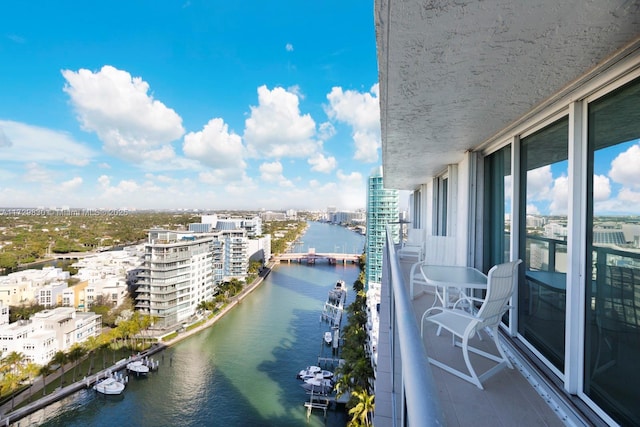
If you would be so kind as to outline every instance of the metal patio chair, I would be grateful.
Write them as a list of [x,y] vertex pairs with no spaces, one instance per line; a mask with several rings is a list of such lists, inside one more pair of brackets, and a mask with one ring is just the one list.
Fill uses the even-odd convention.
[[[505,312],[511,308],[508,304],[516,286],[518,274],[518,265],[523,261],[517,260],[512,262],[497,265],[491,268],[488,274],[487,291],[484,299],[469,297],[463,297],[459,302],[466,301],[470,307],[474,301],[481,302],[479,310],[472,314],[458,307],[458,303],[452,308],[441,307],[437,306],[426,310],[422,317],[421,324],[421,335],[424,335],[424,322],[428,321],[438,325],[438,330],[444,329],[452,333],[454,346],[461,347],[469,375],[441,362],[429,357],[430,363],[475,385],[483,390],[482,382],[506,366],[512,369],[512,365],[506,356],[498,340],[498,327]],[[491,354],[469,345],[469,341],[476,333],[485,328],[489,328],[499,355]],[[468,353],[470,351],[498,363],[479,376],[475,372]]]

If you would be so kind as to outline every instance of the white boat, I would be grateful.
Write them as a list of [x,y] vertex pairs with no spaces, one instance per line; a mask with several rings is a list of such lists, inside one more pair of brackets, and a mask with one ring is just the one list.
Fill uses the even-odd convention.
[[300,371],[299,372],[297,376],[299,378],[305,380],[310,378],[314,378],[317,374],[322,372],[321,368],[317,366],[307,366],[306,368]]
[[135,361],[127,364],[127,370],[136,374],[137,375],[141,375],[139,374],[145,375],[150,372],[149,371],[149,367],[145,365],[142,361]]
[[103,394],[110,395],[118,395],[122,393],[125,388],[125,385],[119,381],[113,378],[109,377],[97,383],[93,387],[93,389]]
[[333,372],[326,370],[322,370],[321,373],[324,379],[329,379],[333,378],[334,374]]
[[333,339],[333,335],[331,331],[326,331],[324,334],[324,340],[327,345],[330,345]]
[[334,386],[334,382],[330,379],[324,378],[321,373],[316,376],[317,377],[306,379],[302,386],[306,391],[315,393],[320,394],[330,394],[333,390]]

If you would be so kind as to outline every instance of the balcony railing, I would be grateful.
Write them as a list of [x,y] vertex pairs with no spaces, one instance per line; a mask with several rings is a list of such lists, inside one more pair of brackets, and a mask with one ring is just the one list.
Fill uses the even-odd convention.
[[[428,359],[414,314],[395,251],[392,228],[387,225],[386,241],[383,262],[381,304],[389,307],[387,320],[390,327],[389,341],[391,360],[389,368],[390,372],[392,409],[391,420],[393,426],[444,426],[444,416],[440,404],[438,392],[432,374]],[[388,375],[380,370],[376,382],[381,380],[380,375]]]

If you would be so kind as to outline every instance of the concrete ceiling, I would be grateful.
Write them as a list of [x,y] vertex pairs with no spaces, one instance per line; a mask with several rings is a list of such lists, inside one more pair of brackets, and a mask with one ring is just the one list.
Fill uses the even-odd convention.
[[581,1],[573,0],[375,0],[375,17],[379,71],[383,160],[385,187],[411,191],[443,170],[447,164],[460,162],[465,151],[473,149],[509,126],[618,51],[640,37],[640,1],[608,0]]

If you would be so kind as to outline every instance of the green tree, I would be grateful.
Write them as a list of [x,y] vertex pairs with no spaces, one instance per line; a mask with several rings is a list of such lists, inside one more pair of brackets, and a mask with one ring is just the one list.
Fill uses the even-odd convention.
[[32,362],[28,362],[24,367],[24,374],[28,377],[29,381],[29,401],[31,401],[32,395],[33,381],[38,374],[39,376],[40,366]]
[[68,357],[66,353],[64,351],[60,350],[54,354],[54,355],[51,361],[52,364],[56,364],[61,371],[60,380],[60,388],[64,387],[63,386],[64,372],[64,366],[67,361],[68,361]]
[[83,357],[86,353],[86,349],[80,344],[74,344],[70,349],[67,355],[68,360],[73,364],[73,377],[72,381],[75,382],[78,363]]
[[23,373],[25,361],[25,356],[19,352],[12,351],[7,356],[2,359],[2,369],[4,373],[3,380],[3,389],[8,390],[11,394],[12,410],[14,406],[15,390],[20,386],[24,373]]
[[53,372],[50,365],[48,364],[41,366],[39,369],[39,375],[41,375],[43,384],[43,397],[46,393],[46,380],[49,374]]
[[352,417],[347,426],[359,427],[362,426],[370,426],[369,414],[373,412],[375,407],[374,400],[374,396],[363,390],[354,390],[352,393],[352,397],[356,399],[357,403],[349,411],[349,413]]

